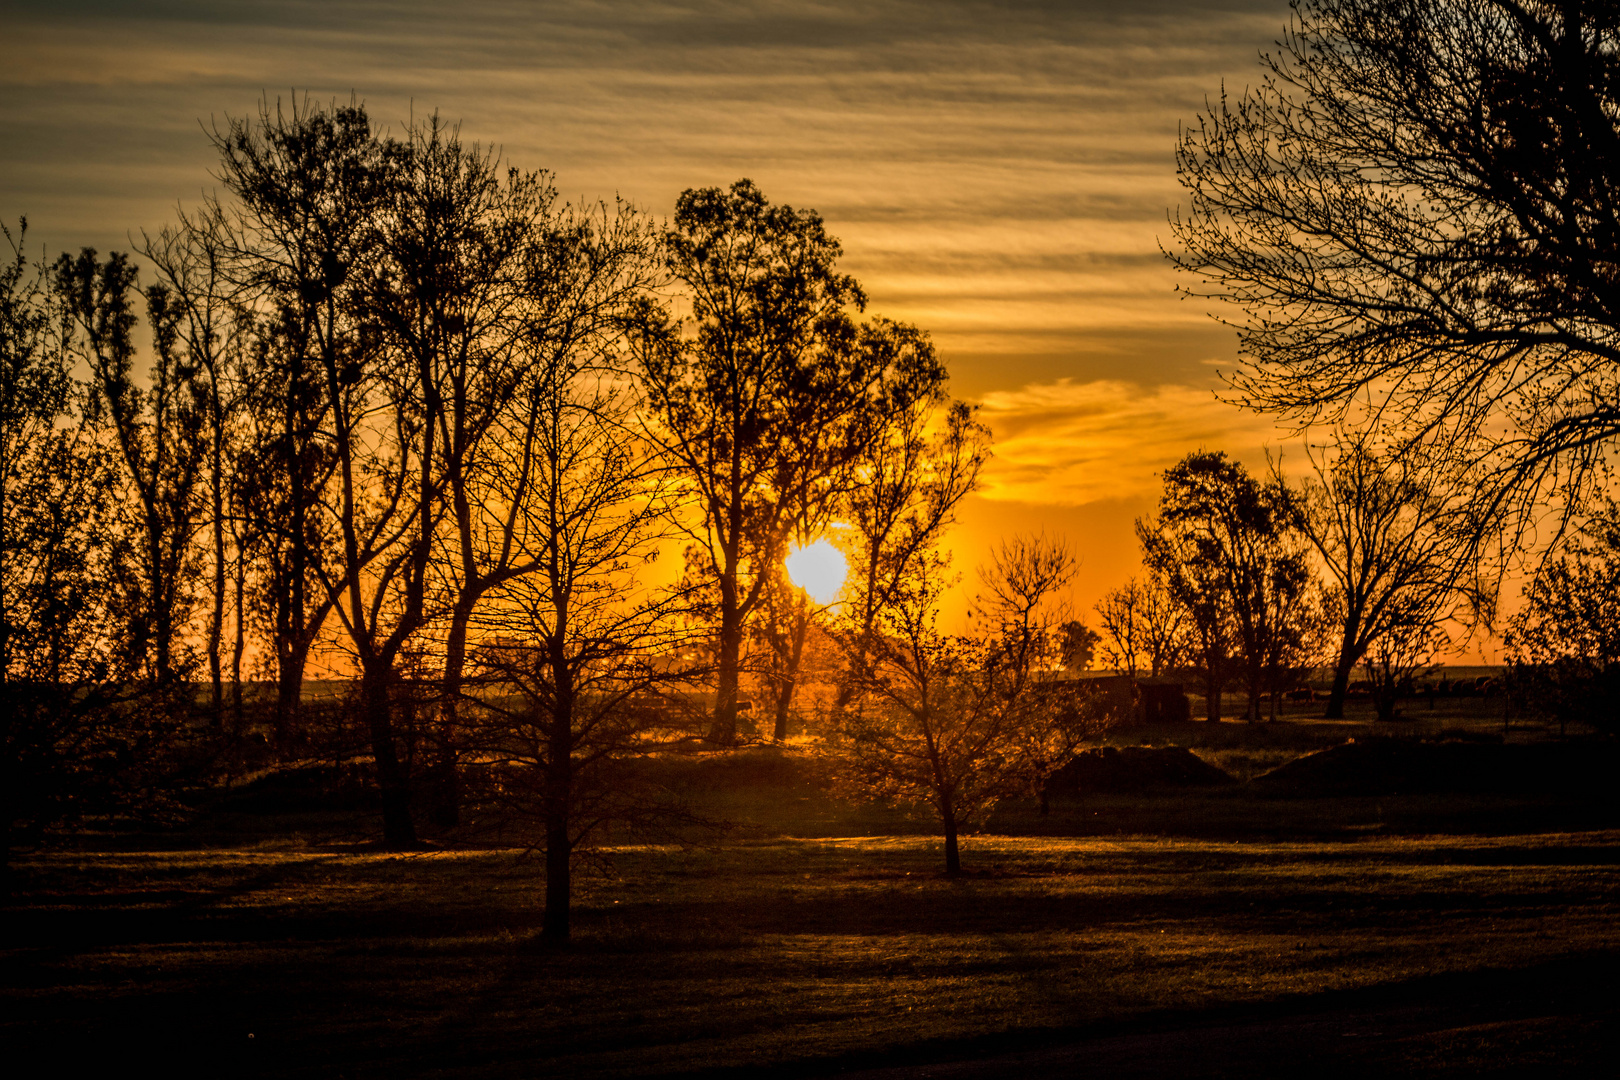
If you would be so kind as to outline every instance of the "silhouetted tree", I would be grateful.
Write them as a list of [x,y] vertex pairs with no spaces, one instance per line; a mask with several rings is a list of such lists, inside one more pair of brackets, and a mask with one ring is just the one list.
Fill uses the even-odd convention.
[[[283,317],[291,386],[316,394],[320,439],[331,455],[331,480],[318,491],[289,491],[293,520],[285,527],[293,562],[286,584],[297,593],[311,572],[319,577],[359,668],[358,709],[368,729],[382,797],[385,841],[400,847],[416,843],[408,769],[400,754],[392,702],[397,661],[426,619],[427,568],[442,507],[438,445],[440,401],[419,356],[383,344],[371,290],[399,271],[386,261],[385,240],[409,149],[376,137],[361,105],[323,107],[306,101],[287,112],[264,103],[255,119],[228,120],[225,132],[215,132],[222,182],[231,195],[243,275]],[[331,557],[317,561],[305,545],[316,512],[329,522]]]
[[[252,318],[236,300],[238,289],[230,274],[230,252],[219,222],[208,216],[192,219],[182,214],[178,225],[164,228],[155,236],[144,236],[139,251],[156,269],[179,343],[193,372],[192,382],[206,437],[202,484],[206,492],[205,516],[210,539],[209,560],[210,605],[203,635],[212,693],[211,706],[215,728],[222,725],[224,705],[222,651],[232,565],[239,583],[245,571],[230,495],[239,434],[236,422],[245,394],[242,377],[243,362],[252,334]],[[239,721],[241,710],[241,641],[244,618],[242,589],[238,589],[235,616],[238,644],[231,672]]]
[[663,722],[646,701],[683,685],[692,675],[677,659],[694,627],[680,616],[687,599],[682,589],[653,589],[638,581],[637,569],[652,561],[672,534],[669,475],[657,449],[632,430],[635,400],[614,369],[566,350],[529,372],[519,394],[525,404],[520,437],[502,443],[501,475],[526,488],[510,538],[527,573],[507,575],[473,617],[486,642],[474,657],[480,676],[474,687],[482,723],[472,734],[481,760],[498,781],[497,796],[506,806],[539,821],[543,829],[547,880],[542,939],[553,943],[569,937],[572,861],[608,826],[667,825],[669,807],[646,795],[628,764],[648,751],[647,733]]
[[1396,719],[1400,697],[1413,691],[1413,678],[1434,665],[1435,659],[1451,646],[1450,637],[1437,622],[1434,611],[1426,605],[1420,595],[1410,593],[1397,598],[1381,632],[1371,641],[1361,661],[1368,680],[1377,718],[1383,722]]
[[1501,512],[1525,527],[1538,516],[1538,499],[1597,483],[1620,426],[1616,363],[1620,355],[1620,272],[1612,254],[1620,238],[1620,18],[1613,3],[1567,0],[1296,0],[1294,18],[1276,53],[1264,58],[1265,78],[1233,104],[1224,98],[1182,136],[1176,157],[1190,206],[1172,220],[1175,263],[1188,274],[1186,291],[1235,303],[1243,365],[1233,384],[1242,403],[1307,421],[1358,421],[1361,409],[1402,438],[1441,432],[1477,464],[1471,496],[1487,518],[1469,542],[1477,547]]
[[189,619],[198,564],[194,538],[203,510],[200,490],[206,445],[204,409],[197,384],[197,368],[180,343],[177,325],[181,318],[172,291],[159,284],[145,290],[154,357],[143,388],[134,379],[136,271],[124,254],[114,252],[103,262],[88,248],[75,257],[62,255],[53,266],[53,289],[61,302],[63,347],[90,371],[93,409],[105,415],[133,498],[128,509],[138,521],[134,554],[138,585],[126,599],[123,613],[131,650],[155,681],[164,685],[183,675],[189,665],[175,653]]
[[1374,642],[1389,635],[1415,640],[1422,637],[1410,624],[1428,619],[1430,626],[1466,609],[1483,610],[1490,600],[1474,575],[1467,544],[1456,537],[1457,511],[1441,448],[1378,452],[1370,435],[1340,430],[1332,448],[1312,457],[1313,474],[1300,487],[1300,527],[1317,552],[1331,582],[1338,641],[1326,717],[1341,718],[1350,674]]
[[643,359],[643,376],[664,447],[694,487],[700,521],[691,528],[692,539],[711,551],[718,584],[717,691],[712,735],[721,742],[735,739],[740,661],[746,626],[781,558],[794,509],[814,490],[834,482],[876,437],[884,410],[903,407],[903,397],[923,397],[944,378],[925,337],[913,329],[884,321],[857,327],[849,311],[864,309],[865,297],[854,279],[833,269],[841,250],[816,213],[771,205],[751,182],[742,179],[728,189],[694,189],[682,193],[664,243],[669,271],[684,289],[692,313]]
[[1291,496],[1279,483],[1264,487],[1222,453],[1200,451],[1189,455],[1166,472],[1157,521],[1137,525],[1150,565],[1170,582],[1171,591],[1191,617],[1203,656],[1206,692],[1214,694],[1208,717],[1218,719],[1219,673],[1223,668],[1235,644],[1248,692],[1247,718],[1256,721],[1268,674],[1275,670],[1280,644],[1296,632],[1295,618],[1310,578],[1303,552],[1290,541],[1293,512]]
[[[513,569],[501,558],[511,552],[510,536],[495,536],[492,551],[485,545],[487,527],[510,522],[514,510],[499,505],[508,498],[521,503],[524,487],[505,493],[485,491],[478,483],[486,443],[500,436],[500,422],[522,383],[532,358],[523,341],[545,333],[546,293],[567,291],[576,283],[547,279],[555,268],[543,265],[557,254],[552,220],[555,193],[543,175],[502,169],[492,152],[462,143],[457,132],[435,116],[407,128],[386,205],[379,210],[379,268],[363,294],[364,315],[378,327],[378,343],[398,366],[397,408],[417,430],[401,458],[414,459],[413,548],[405,564],[402,616],[386,639],[404,642],[448,608],[431,775],[432,812],[441,825],[456,823],[457,714],[466,657],[468,620],[479,601]],[[378,678],[385,677],[389,647],[385,639],[377,653]],[[436,548],[436,519],[443,515],[449,533]],[[483,497],[494,503],[489,515],[473,501]],[[431,560],[437,589],[425,583]]]
[[1525,604],[1511,622],[1507,636],[1514,684],[1533,709],[1558,721],[1561,735],[1569,722],[1586,723],[1600,731],[1612,732],[1620,727],[1620,509],[1611,501],[1581,529],[1565,553],[1545,563],[1525,590]]
[[[0,269],[0,807],[6,832],[0,854],[0,892],[4,892],[12,848],[38,839],[44,831],[97,813],[155,811],[163,799],[158,754],[174,733],[176,716],[186,703],[174,685],[153,687],[150,640],[134,632],[130,602],[146,603],[151,580],[138,539],[142,522],[131,522],[125,502],[127,480],[102,398],[71,375],[84,343],[84,293],[56,291],[81,284],[72,276],[28,266],[22,251],[23,231],[3,231],[12,255]],[[122,346],[129,275],[117,260],[99,265],[91,256],[85,265],[109,276],[112,296],[94,306],[113,324],[102,332]]]
[[844,780],[858,793],[928,806],[938,818],[944,838],[947,876],[960,874],[959,836],[1007,797],[1038,793],[1047,774],[1059,765],[1081,737],[1099,730],[1104,718],[1083,695],[1051,692],[1050,671],[1060,644],[1043,608],[1073,562],[1046,545],[1017,542],[1001,551],[985,578],[992,597],[981,609],[987,634],[946,636],[937,629],[939,596],[951,585],[944,559],[917,560],[877,613],[863,668],[850,674],[859,691],[836,717],[831,748],[840,761]]
[[1145,650],[1140,612],[1145,602],[1142,584],[1134,576],[1122,586],[1108,592],[1094,605],[1106,635],[1102,640],[1104,662],[1113,669],[1132,678],[1136,677],[1138,670],[1138,659]]
[[887,410],[883,429],[857,465],[857,480],[843,508],[851,526],[851,565],[840,616],[835,627],[850,675],[839,691],[839,705],[846,704],[867,673],[867,662],[883,611],[905,597],[911,580],[921,575],[943,572],[946,562],[938,546],[962,499],[977,488],[978,475],[990,455],[990,433],[966,403],[949,401],[941,385],[933,393],[917,396],[906,407]]

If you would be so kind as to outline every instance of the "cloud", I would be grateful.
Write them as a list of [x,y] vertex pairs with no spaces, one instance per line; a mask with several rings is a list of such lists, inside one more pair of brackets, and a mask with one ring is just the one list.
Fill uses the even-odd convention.
[[[208,187],[215,156],[198,121],[251,113],[262,93],[347,98],[352,90],[394,131],[413,108],[463,120],[466,137],[500,145],[517,166],[552,169],[565,198],[622,195],[663,216],[681,189],[752,177],[773,200],[820,209],[872,299],[871,310],[930,329],[965,394],[1067,376],[1184,380],[1179,347],[1155,352],[1153,334],[1205,335],[1190,356],[1219,351],[1201,305],[1176,305],[1172,272],[1157,252],[1167,209],[1182,198],[1171,159],[1178,123],[1190,119],[1227,76],[1243,78],[1285,17],[1282,0],[838,0],[561,0],[543,5],[487,0],[448,5],[428,0],[271,0],[54,3],[20,0],[8,9],[8,64],[1,65],[0,216],[29,215],[31,242],[55,249],[127,247],[130,230],[157,228]],[[1113,366],[1118,338],[1141,372]]]
[[1176,384],[1145,386],[1117,380],[1078,382],[1066,379],[986,394],[980,402],[980,418],[993,429],[995,458],[986,469],[982,494],[987,500],[1072,505],[1156,495],[1159,472],[1196,449],[1222,450],[1256,469],[1264,466],[1264,450],[1279,444],[1291,433],[1269,419],[1218,400],[1213,388]]

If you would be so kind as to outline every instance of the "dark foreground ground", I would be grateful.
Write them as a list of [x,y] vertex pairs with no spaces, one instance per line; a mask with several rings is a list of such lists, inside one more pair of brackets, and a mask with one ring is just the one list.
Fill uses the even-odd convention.
[[[1056,801],[1048,818],[1012,805],[964,848],[965,879],[943,879],[939,846],[920,821],[886,809],[846,805],[792,760],[758,753],[683,765],[678,776],[704,808],[739,824],[701,847],[624,847],[580,888],[575,945],[562,953],[538,948],[540,865],[520,850],[445,840],[440,850],[400,856],[364,847],[365,816],[219,812],[184,835],[93,840],[26,858],[0,933],[0,1034],[10,1075],[85,1075],[100,1067],[184,1075],[546,1077],[651,1075],[1090,1076],[1606,1075],[1612,1068],[1620,993],[1620,821],[1611,787],[1299,797],[1257,784],[1088,793]],[[1290,737],[1275,731],[1215,752],[1279,756]]]

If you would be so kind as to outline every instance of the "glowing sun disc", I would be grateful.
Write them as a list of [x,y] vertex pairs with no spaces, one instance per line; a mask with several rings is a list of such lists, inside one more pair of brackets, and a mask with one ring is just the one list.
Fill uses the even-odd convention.
[[802,547],[794,545],[784,564],[793,583],[802,589],[820,605],[830,605],[838,594],[844,582],[848,568],[846,557],[824,538]]

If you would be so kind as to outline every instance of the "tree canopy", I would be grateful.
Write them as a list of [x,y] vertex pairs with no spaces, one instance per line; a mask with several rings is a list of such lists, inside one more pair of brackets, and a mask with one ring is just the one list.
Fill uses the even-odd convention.
[[1304,421],[1367,419],[1416,437],[1437,428],[1466,443],[1482,510],[1511,512],[1521,525],[1548,492],[1587,490],[1620,429],[1620,186],[1620,9],[1597,0],[1295,0],[1294,19],[1275,52],[1264,57],[1265,78],[1233,99],[1224,94],[1181,138],[1176,161],[1190,204],[1172,218],[1172,259],[1185,274],[1184,291],[1236,304],[1242,366],[1231,381],[1237,401]]

